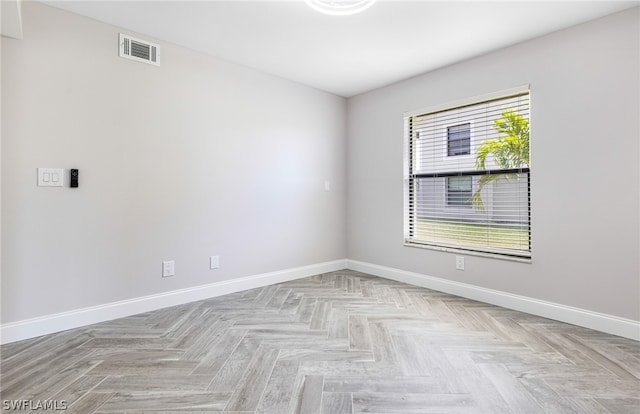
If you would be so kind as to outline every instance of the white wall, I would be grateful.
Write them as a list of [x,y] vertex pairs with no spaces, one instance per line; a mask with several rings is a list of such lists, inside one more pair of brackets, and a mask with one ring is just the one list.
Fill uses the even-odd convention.
[[[640,317],[640,189],[639,106],[640,76],[639,12],[636,8],[476,58],[352,98],[348,103],[348,259],[468,284],[638,321]],[[409,111],[519,86],[531,85],[532,193],[532,263],[528,264],[473,256],[466,257],[466,271],[455,271],[454,254],[403,246],[403,112]]]
[[[33,2],[23,4],[24,40],[2,39],[2,323],[6,323],[262,273],[346,258],[346,101],[342,98],[162,42],[162,67],[156,67],[119,58],[117,51],[119,29]],[[80,168],[80,188],[44,188],[35,186],[37,167]],[[161,278],[161,261],[176,260],[176,275],[172,278]],[[209,255],[220,255],[221,269],[209,270]],[[324,180],[331,180],[331,192],[324,191]]]

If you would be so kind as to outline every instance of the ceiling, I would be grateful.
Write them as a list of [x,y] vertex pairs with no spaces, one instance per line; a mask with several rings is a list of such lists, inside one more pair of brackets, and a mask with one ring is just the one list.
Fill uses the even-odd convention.
[[303,0],[273,1],[96,1],[44,1],[44,3],[161,40],[176,44],[342,96],[349,97],[500,48],[639,5],[640,1],[481,1],[380,0],[361,14],[349,16],[325,16],[309,8]]

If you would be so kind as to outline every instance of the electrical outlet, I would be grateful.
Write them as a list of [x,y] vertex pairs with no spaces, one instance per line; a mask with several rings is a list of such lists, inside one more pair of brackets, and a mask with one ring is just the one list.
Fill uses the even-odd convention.
[[175,276],[175,263],[172,259],[172,261],[163,261],[162,264],[162,277],[168,277]]
[[456,270],[460,270],[464,271],[465,269],[465,260],[464,256],[457,256],[455,257],[456,263],[455,261]]
[[219,260],[219,256],[210,256],[210,269],[216,269],[220,267]]

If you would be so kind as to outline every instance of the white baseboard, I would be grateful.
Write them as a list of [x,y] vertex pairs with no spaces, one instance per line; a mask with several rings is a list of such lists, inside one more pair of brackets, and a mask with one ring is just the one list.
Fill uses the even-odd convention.
[[9,343],[150,311],[255,288],[288,281],[347,268],[385,278],[431,289],[512,309],[640,341],[640,322],[605,314],[462,283],[369,263],[345,259],[267,273],[219,282],[116,302],[0,325],[0,344]]
[[347,268],[369,274],[447,293],[539,316],[631,339],[640,341],[640,322],[605,314],[508,293],[444,279],[354,260],[347,260]]
[[0,326],[0,344],[4,344],[80,327],[168,307],[251,289],[338,270],[346,268],[347,260],[336,260],[307,266],[272,272],[167,292],[110,303],[4,324]]

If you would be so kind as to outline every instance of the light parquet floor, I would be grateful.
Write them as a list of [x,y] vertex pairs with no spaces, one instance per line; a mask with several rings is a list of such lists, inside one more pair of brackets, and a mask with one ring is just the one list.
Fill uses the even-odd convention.
[[638,342],[470,300],[359,273],[344,270],[173,307],[1,346],[1,400],[66,401],[66,413],[183,413],[188,412],[263,413],[485,413],[490,414],[513,413],[640,413],[640,346]]

